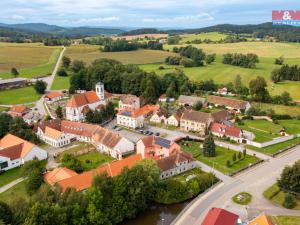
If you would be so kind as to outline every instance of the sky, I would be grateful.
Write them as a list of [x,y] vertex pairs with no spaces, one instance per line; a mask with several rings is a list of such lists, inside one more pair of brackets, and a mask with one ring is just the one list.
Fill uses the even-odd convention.
[[44,23],[69,27],[80,26],[105,27],[144,27],[167,28],[194,28],[226,23],[237,24],[256,24],[271,21],[271,10],[300,10],[300,0],[200,0],[1,0],[0,23],[7,23],[11,24],[18,23]]

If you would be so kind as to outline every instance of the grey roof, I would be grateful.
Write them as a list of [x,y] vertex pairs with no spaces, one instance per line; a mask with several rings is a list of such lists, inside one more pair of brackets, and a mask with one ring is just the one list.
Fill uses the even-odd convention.
[[183,104],[192,105],[193,105],[198,102],[201,102],[202,104],[206,102],[206,99],[201,97],[196,96],[192,96],[180,95],[178,99],[179,103]]
[[24,78],[13,78],[9,79],[0,79],[0,84],[7,84],[17,82],[25,81],[28,79]]
[[170,140],[165,139],[158,137],[156,137],[155,140],[155,144],[159,145],[165,148],[170,148],[171,142]]
[[213,119],[210,113],[198,112],[199,111],[190,110],[186,110],[183,114],[181,118],[183,120],[188,120],[197,122],[206,123],[210,123]]

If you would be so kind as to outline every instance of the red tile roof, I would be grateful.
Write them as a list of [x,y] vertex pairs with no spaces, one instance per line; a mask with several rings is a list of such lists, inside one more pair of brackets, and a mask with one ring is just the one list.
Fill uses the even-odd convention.
[[48,172],[44,174],[44,178],[45,182],[49,184],[49,185],[53,185],[58,182],[65,179],[78,175],[76,172],[65,167],[58,167],[60,168],[56,168],[52,171],[48,171]]
[[104,165],[101,166],[93,170],[85,172],[76,176],[73,176],[69,178],[62,180],[58,182],[58,183],[64,191],[68,188],[75,188],[77,192],[78,191],[81,191],[87,189],[91,187],[94,176],[95,176],[102,173],[107,173],[108,176],[113,177],[119,175],[125,167],[131,168],[138,162],[142,160],[142,158],[140,154],[136,154],[123,159],[118,161],[115,161],[111,163]]
[[138,109],[130,111],[122,111],[117,114],[124,115],[125,115],[124,112],[128,112],[130,113],[126,115],[130,115],[130,117],[136,118],[141,116],[145,116],[144,117],[158,110],[159,110],[160,106],[158,105],[146,105]]
[[239,216],[228,211],[220,208],[212,208],[208,213],[202,223],[202,225],[236,225],[238,220]]
[[73,95],[71,98],[68,102],[67,105],[67,107],[71,107],[74,108],[90,104],[100,101],[100,100],[95,91],[89,91],[84,93]]
[[47,94],[46,93],[45,98],[52,99],[58,97],[62,97],[63,95],[63,93],[61,92],[51,92]]
[[15,105],[11,107],[9,111],[9,113],[21,113],[19,114],[25,113],[28,109],[26,106],[22,105]]
[[210,128],[211,131],[217,133],[224,134],[228,136],[236,137],[240,137],[242,130],[239,128],[232,126],[228,126],[223,124],[217,123],[213,123]]
[[222,97],[218,96],[209,96],[208,98],[208,102],[214,104],[225,106],[228,106],[235,109],[246,109],[246,106],[248,102],[246,101],[239,100],[235,99]]
[[21,157],[23,147],[23,143],[15,145],[14,145],[10,147],[8,147],[4,149],[0,149],[0,156],[6,157],[11,159],[9,160],[15,160]]

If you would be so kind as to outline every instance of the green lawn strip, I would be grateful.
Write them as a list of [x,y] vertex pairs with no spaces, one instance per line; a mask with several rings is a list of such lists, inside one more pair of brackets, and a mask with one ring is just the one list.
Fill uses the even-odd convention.
[[289,147],[300,143],[300,138],[295,138],[291,140],[290,140],[280,143],[268,146],[263,148],[259,148],[249,145],[247,145],[247,148],[263,153],[271,155],[272,154],[279,152],[279,151]]
[[22,177],[21,173],[21,168],[19,167],[17,167],[1,173],[0,176],[0,187],[1,187],[8,184],[9,183],[21,177]]
[[239,193],[232,197],[233,202],[235,202],[237,204],[243,205],[247,205],[251,202],[252,198],[252,195],[246,192],[243,192]]
[[[277,184],[273,184],[272,186],[265,190],[263,194],[265,198],[272,202],[274,204],[282,206],[286,193],[280,190],[280,189]],[[295,199],[296,205],[293,209],[299,210],[300,208],[300,196],[296,196]]]
[[276,223],[278,225],[299,225],[300,223],[300,216],[273,216],[272,218],[275,224]]
[[12,201],[13,199],[21,197],[26,200],[28,199],[28,196],[26,192],[25,185],[25,181],[23,181],[18,184],[14,186],[8,190],[0,194],[0,197],[1,201],[8,203]]
[[285,128],[287,133],[290,134],[300,134],[300,120],[278,120],[279,124]]
[[70,86],[70,81],[71,75],[70,75],[66,77],[64,77],[56,75],[53,83],[51,87],[51,90],[61,90],[66,89],[68,90]]
[[21,88],[8,90],[2,91],[0,91],[0,104],[7,105],[20,104],[29,103],[37,101],[40,97],[40,95],[36,93],[36,92],[32,86],[28,86],[30,87],[25,87]]
[[237,159],[237,160],[234,164],[229,167],[227,167],[227,160],[230,160],[232,165],[232,158],[233,154],[238,152],[232,150],[223,148],[218,146],[216,148],[216,157],[205,157],[202,153],[202,152],[199,146],[201,144],[197,142],[188,142],[190,146],[182,145],[184,151],[191,153],[198,160],[206,164],[211,167],[213,167],[221,172],[225,174],[229,174],[237,171],[247,166],[252,163],[258,162],[258,158],[253,156],[248,155],[240,160]]
[[[295,117],[300,116],[300,106],[296,105],[297,106],[293,106],[279,105],[275,104],[261,103],[254,102],[250,104],[255,107],[258,108],[259,108],[264,111],[265,111],[269,109],[273,109],[276,114],[287,114],[287,112],[290,116]],[[299,86],[298,89],[297,94],[299,91]],[[287,90],[289,90],[288,88]]]
[[82,162],[83,168],[86,171],[93,169],[105,163],[110,162],[114,159],[113,158],[107,155],[99,153],[100,152],[94,151],[93,152],[89,152],[89,153],[78,156],[77,155],[77,159],[78,159]]
[[0,112],[5,112],[9,110],[9,108],[5,107],[0,107]]

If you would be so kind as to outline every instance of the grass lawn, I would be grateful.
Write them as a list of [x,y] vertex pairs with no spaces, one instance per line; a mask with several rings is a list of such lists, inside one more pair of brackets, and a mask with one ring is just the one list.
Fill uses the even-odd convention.
[[68,90],[70,86],[70,80],[71,76],[70,75],[66,77],[58,76],[56,75],[53,83],[51,87],[51,90],[61,90],[66,89]]
[[83,168],[86,171],[93,169],[97,167],[102,164],[113,161],[114,159],[111,157],[104,154],[102,154],[96,151],[92,151],[94,152],[90,152],[77,157],[77,159],[78,159],[82,162]]
[[180,43],[184,43],[188,41],[192,41],[198,39],[204,40],[205,39],[209,39],[213,41],[218,41],[222,39],[225,39],[228,35],[216,32],[206,32],[208,33],[192,34],[188,34],[180,35],[181,38]]
[[247,148],[260,152],[267,154],[271,154],[269,155],[276,153],[281,150],[293,145],[298,144],[300,143],[300,138],[297,138],[284,142],[276,144],[266,147],[262,148],[258,148],[253,146],[247,145]]
[[280,136],[279,131],[280,131],[282,127],[279,125],[269,121],[265,120],[245,120],[247,121],[243,121],[244,125],[237,125],[242,129],[254,133],[255,137],[254,141],[260,142],[264,142],[272,140],[272,139]]
[[9,110],[9,108],[7,107],[0,107],[0,113],[3,112],[5,112]]
[[232,163],[232,155],[237,152],[232,150],[223,148],[218,146],[216,146],[216,157],[205,157],[202,153],[199,146],[201,144],[198,142],[188,142],[189,146],[182,145],[183,150],[187,152],[192,153],[195,158],[211,167],[213,167],[221,172],[225,174],[229,174],[239,170],[247,166],[252,163],[253,163],[259,160],[257,158],[253,156],[247,155],[245,159],[239,160],[229,167],[226,166],[227,160],[230,160]]
[[272,220],[278,225],[299,225],[300,223],[300,216],[278,216],[276,217],[272,217]]
[[14,198],[21,197],[26,200],[27,198],[28,200],[28,196],[26,192],[25,185],[25,181],[23,181],[8,190],[0,194],[0,197],[1,201],[8,203],[14,199]]
[[178,55],[175,53],[165,51],[153,50],[140,50],[134,51],[112,52],[102,52],[99,50],[99,46],[93,45],[75,45],[67,48],[65,55],[69,57],[73,60],[82,60],[89,64],[95,60],[95,59],[104,58],[114,59],[121,62],[125,64],[140,64],[157,63],[163,63],[166,57],[171,56]]
[[19,167],[17,168],[15,168],[4,172],[0,174],[0,187],[1,187],[21,177],[21,168]]
[[232,197],[233,202],[235,202],[237,204],[243,205],[247,205],[251,202],[252,198],[252,195],[246,192],[243,192],[239,193]]
[[33,77],[51,74],[61,50],[61,47],[55,47],[45,46],[41,43],[24,43],[20,44],[12,43],[0,43],[0,77],[5,78],[11,78],[10,71],[12,67],[16,67],[20,74],[19,76],[22,77],[32,78]]
[[25,87],[21,88],[8,90],[2,91],[0,91],[0,104],[7,105],[20,104],[29,103],[37,101],[40,97],[40,95],[36,93],[36,92],[32,86],[28,86],[30,87]]
[[280,125],[284,127],[285,128],[287,133],[290,134],[300,134],[300,120],[281,120],[279,121],[278,121]]
[[[266,199],[270,200],[273,204],[282,206],[283,207],[282,205],[284,201],[285,195],[286,194],[282,191],[280,189],[277,185],[277,184],[272,185],[272,186],[265,190],[263,194]],[[296,206],[292,209],[300,210],[300,196],[296,197],[295,196]]]
[[[293,117],[295,117],[300,116],[300,106],[291,106],[279,105],[264,103],[252,103],[253,106],[261,109],[262,110],[272,109],[274,110],[276,114],[288,114]],[[294,93],[300,93],[299,88],[297,92]],[[287,89],[288,91],[290,90],[288,89]]]

